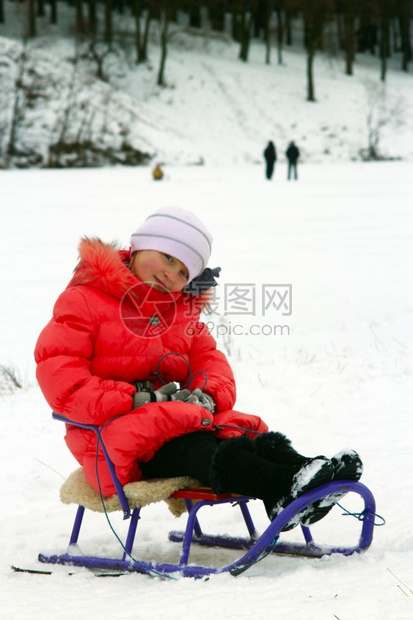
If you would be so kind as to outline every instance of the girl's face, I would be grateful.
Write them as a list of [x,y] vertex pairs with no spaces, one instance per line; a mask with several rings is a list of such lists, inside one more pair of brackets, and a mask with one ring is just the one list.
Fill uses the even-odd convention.
[[188,281],[188,271],[185,265],[177,259],[167,254],[153,250],[142,250],[135,253],[132,258],[130,264],[130,268],[133,274],[143,282],[152,286],[160,291],[179,292],[184,288]]

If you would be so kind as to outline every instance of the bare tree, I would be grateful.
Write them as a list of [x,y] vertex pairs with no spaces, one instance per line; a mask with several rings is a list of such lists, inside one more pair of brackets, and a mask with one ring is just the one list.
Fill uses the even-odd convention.
[[6,151],[7,160],[18,153],[17,144],[17,131],[22,119],[22,111],[24,106],[22,105],[21,100],[23,96],[23,80],[27,58],[26,47],[26,41],[24,41],[23,46],[18,63],[17,75],[15,80],[14,99],[10,124],[9,138]]
[[391,9],[389,0],[380,0],[379,4],[380,6],[380,48],[381,70],[380,79],[385,82],[387,69],[387,58],[390,52],[390,9]]
[[292,31],[291,22],[292,24],[292,9],[288,6],[289,4],[288,0],[287,1],[287,3],[285,11],[285,28],[286,40],[286,44],[291,46],[293,44]]
[[96,0],[88,0],[88,14],[89,30],[92,35],[97,33],[98,25],[96,5]]
[[353,75],[353,67],[356,50],[356,21],[358,13],[359,0],[342,0],[336,4],[340,15],[338,16],[343,18],[343,27],[340,33],[341,36],[340,45],[344,50],[345,54],[345,73],[348,75]]
[[270,64],[271,44],[271,39],[272,31],[271,24],[274,11],[276,16],[277,23],[276,28],[277,53],[278,63],[281,65],[283,61],[282,56],[282,51],[284,39],[286,13],[285,9],[288,4],[288,0],[267,0],[258,3],[257,10],[261,15],[261,20],[263,21],[265,49],[266,51],[265,60],[266,64]]
[[333,8],[333,0],[302,0],[301,5],[303,15],[305,31],[305,44],[307,52],[307,101],[315,101],[315,93],[313,75],[313,63],[316,52],[321,48],[324,29]]
[[7,366],[2,364],[0,367],[0,395],[4,394],[8,394],[12,393],[18,389],[22,389],[23,385],[18,370],[14,366],[10,365]]
[[272,4],[272,0],[267,0],[263,3],[264,5],[263,9],[264,29],[265,56],[265,63],[270,65],[271,49],[271,24]]
[[92,58],[96,65],[96,77],[104,81],[108,81],[107,76],[104,70],[104,66],[105,60],[110,54],[114,53],[110,45],[105,42],[99,40],[94,38],[88,43],[88,50],[84,56],[86,58]]
[[161,50],[161,55],[159,68],[158,72],[157,83],[160,86],[165,86],[165,68],[167,55],[168,35],[169,24],[170,18],[170,9],[168,6],[164,6],[159,19],[160,34]]
[[34,0],[29,0],[28,7],[28,31],[27,35],[30,39],[31,38],[36,36],[36,30],[35,9],[35,4]]
[[57,24],[59,22],[58,21],[57,0],[50,0],[51,12],[50,18],[50,22],[53,24]]
[[365,84],[367,99],[367,110],[366,117],[368,144],[367,148],[360,151],[364,160],[378,160],[383,158],[380,152],[380,142],[384,128],[395,129],[400,128],[404,123],[404,113],[402,104],[400,100],[391,100],[384,84],[369,81]]
[[76,29],[77,33],[81,33],[84,32],[85,28],[85,22],[84,18],[82,0],[75,0],[75,4],[76,24]]
[[105,0],[105,23],[104,38],[106,43],[111,44],[112,42],[113,33],[112,14],[112,0]]
[[223,2],[219,0],[209,0],[209,2],[205,3],[208,9],[208,19],[210,23],[213,30],[222,32],[224,29],[224,25],[225,7]]
[[251,39],[254,20],[255,18],[256,4],[256,0],[245,0],[240,3],[239,9],[235,16],[237,20],[241,46],[240,47],[239,58],[245,62],[248,60],[249,48]]
[[43,0],[38,0],[37,5],[37,16],[40,17],[44,17],[46,13],[45,8],[45,1]]
[[278,64],[281,65],[282,63],[282,51],[284,36],[284,0],[278,0],[275,7],[277,19],[277,52]]
[[412,58],[412,51],[410,35],[411,21],[413,12],[411,0],[398,0],[398,16],[400,28],[402,55],[402,70],[406,72],[408,71],[408,65]]
[[[141,0],[135,0],[134,7],[134,15],[136,27],[136,62],[139,63],[146,62],[148,58],[147,48],[148,48],[149,29],[152,15],[150,3],[144,2]],[[141,32],[141,19],[143,19],[143,28]]]

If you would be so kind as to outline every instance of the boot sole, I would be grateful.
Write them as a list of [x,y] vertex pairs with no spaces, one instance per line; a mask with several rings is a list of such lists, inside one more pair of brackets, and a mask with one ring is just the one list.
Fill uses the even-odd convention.
[[[306,510],[301,513],[300,523],[305,526],[312,525],[326,516],[331,510],[347,493],[336,494],[330,495],[309,506]],[[362,461],[355,451],[352,456],[348,455],[348,459],[342,461],[343,465],[339,468],[339,462],[337,458],[333,457],[332,461],[335,468],[335,472],[333,476],[333,480],[351,480],[358,481],[362,474]]]

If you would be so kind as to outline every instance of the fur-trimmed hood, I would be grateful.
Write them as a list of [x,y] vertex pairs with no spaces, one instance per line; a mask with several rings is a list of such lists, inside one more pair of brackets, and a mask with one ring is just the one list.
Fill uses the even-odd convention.
[[105,243],[98,238],[83,237],[78,246],[79,256],[79,260],[72,279],[69,286],[87,285],[120,299],[136,284],[137,279],[129,269],[128,266],[130,256],[129,251],[118,249],[115,244]]

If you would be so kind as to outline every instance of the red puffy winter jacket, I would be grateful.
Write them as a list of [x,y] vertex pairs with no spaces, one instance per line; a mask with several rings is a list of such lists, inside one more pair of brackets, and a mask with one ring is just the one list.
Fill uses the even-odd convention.
[[[220,425],[238,426],[250,430],[266,431],[267,427],[259,417],[232,411],[235,400],[235,384],[232,372],[224,354],[216,349],[216,344],[205,325],[199,321],[203,300],[183,293],[165,294],[140,282],[127,267],[128,254],[96,239],[83,239],[79,247],[80,260],[72,280],[56,302],[51,320],[40,334],[35,350],[38,382],[48,403],[53,410],[75,421],[103,426],[102,435],[122,484],[141,479],[139,463],[148,461],[165,442],[179,435],[198,430],[213,432],[221,438],[238,435],[241,431],[232,428],[216,429]],[[152,403],[133,409],[133,396],[136,390],[135,381],[152,381],[155,389],[172,380],[193,390],[198,387],[212,396],[216,404],[216,413],[210,414],[203,407],[181,402]],[[66,444],[83,468],[89,483],[98,491],[96,473],[96,438],[93,432],[67,425]],[[101,454],[99,452],[99,479],[102,492],[107,496],[116,492]]]

